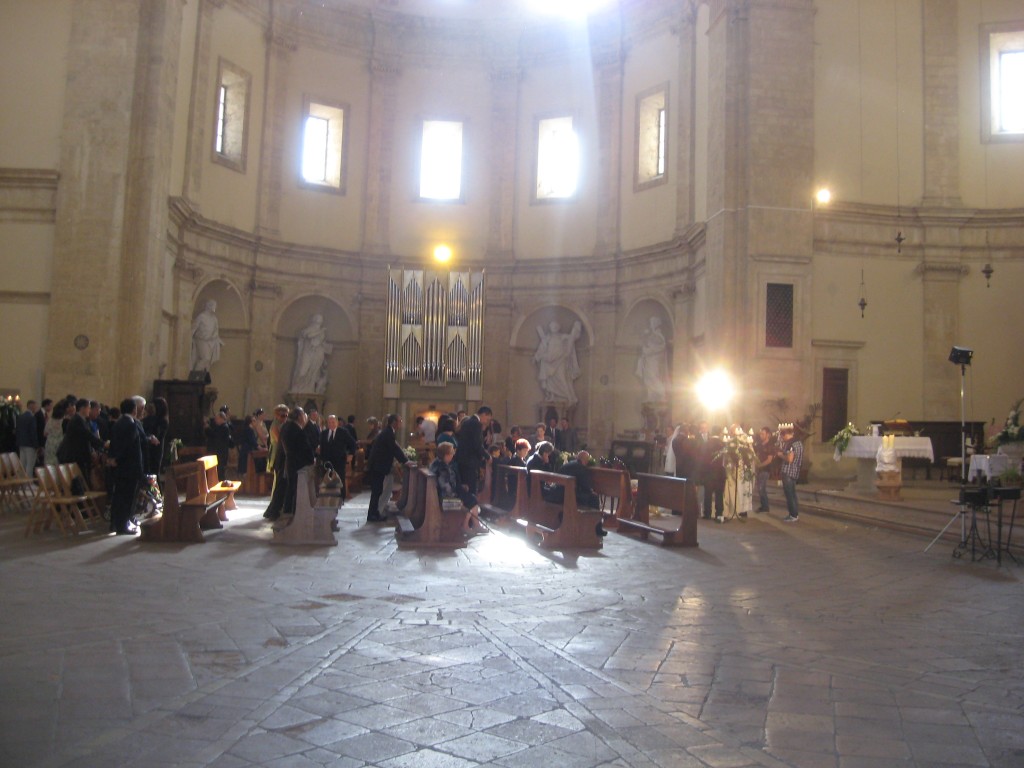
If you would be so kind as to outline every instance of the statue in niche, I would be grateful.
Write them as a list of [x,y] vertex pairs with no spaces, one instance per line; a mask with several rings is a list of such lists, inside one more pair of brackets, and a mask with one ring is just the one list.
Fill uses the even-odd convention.
[[569,333],[562,332],[558,322],[552,320],[547,331],[539,325],[537,329],[540,338],[540,342],[534,356],[534,360],[539,363],[538,378],[545,401],[564,402],[574,406],[578,401],[572,382],[581,374],[575,346],[582,333],[581,323],[577,320]]
[[208,300],[203,309],[193,320],[191,336],[190,365],[190,371],[209,371],[212,364],[218,361],[223,343],[219,336],[219,323],[216,313],[217,306],[215,300]]
[[308,325],[300,331],[298,336],[296,361],[292,376],[290,392],[314,394],[324,394],[327,386],[327,357],[332,351],[332,345],[326,343],[326,332],[323,316],[317,312],[311,316]]
[[641,346],[634,374],[641,379],[646,391],[645,401],[659,403],[668,402],[668,344],[661,330],[662,321],[658,316],[652,316],[649,320],[647,329],[643,332]]

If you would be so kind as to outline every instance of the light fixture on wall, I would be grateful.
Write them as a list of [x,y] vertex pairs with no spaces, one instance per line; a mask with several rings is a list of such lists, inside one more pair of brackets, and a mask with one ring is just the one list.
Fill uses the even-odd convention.
[[899,57],[899,37],[897,20],[896,16],[898,9],[894,7],[893,23],[894,39],[896,94],[896,119],[895,123],[896,137],[896,185],[897,207],[897,234],[894,239],[897,245],[897,254],[901,254],[902,243],[907,239],[903,236],[901,222],[901,161],[900,124],[901,100]]
[[860,295],[858,303],[861,313],[861,318],[864,318],[865,309],[868,303],[866,300],[865,293],[864,271],[862,268],[861,272]]
[[986,288],[990,287],[990,280],[995,271],[990,263],[986,263],[981,271],[985,277],[986,281]]
[[434,260],[440,263],[446,263],[451,260],[453,253],[451,247],[445,244],[437,244],[433,251]]

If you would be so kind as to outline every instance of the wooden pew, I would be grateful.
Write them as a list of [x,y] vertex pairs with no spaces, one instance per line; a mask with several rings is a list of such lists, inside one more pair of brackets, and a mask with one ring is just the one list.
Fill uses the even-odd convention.
[[[163,512],[139,523],[140,541],[201,543],[205,541],[203,530],[223,528],[219,512],[226,500],[224,496],[186,496],[183,501],[179,499],[179,488],[187,488],[193,483],[205,483],[205,467],[198,462],[185,462],[171,466],[165,477]],[[203,475],[201,480],[194,475]]]
[[[583,549],[600,549],[603,545],[603,537],[598,534],[598,527],[602,522],[603,516],[600,510],[586,510],[577,508],[575,489],[576,480],[572,477],[544,471],[531,471],[529,475],[529,493],[526,505],[526,519],[519,521],[530,535],[540,535],[539,547],[552,550]],[[562,486],[564,490],[564,496],[561,504],[546,501],[542,494],[542,484]]]
[[401,514],[396,516],[396,539],[399,547],[437,547],[458,548],[466,546],[466,538],[463,532],[463,525],[467,511],[460,504],[458,508],[443,507],[439,497],[435,477],[427,468],[411,468],[407,480],[409,487],[406,504]]
[[625,470],[594,466],[588,467],[591,486],[602,500],[601,510],[604,514],[605,528],[616,528],[618,519],[624,517],[633,518],[633,499],[629,473]]
[[195,477],[200,481],[200,486],[196,488],[190,486],[186,493],[190,496],[211,495],[215,497],[223,497],[225,502],[219,509],[220,521],[227,521],[226,511],[238,509],[234,497],[235,493],[240,490],[241,485],[240,481],[219,480],[218,471],[218,457],[214,455],[203,455],[197,461],[203,468],[203,474]]
[[265,496],[270,495],[273,481],[273,473],[269,471],[257,471],[256,460],[261,459],[267,459],[270,451],[264,450],[257,450],[249,452],[247,460],[246,473],[243,479],[241,493],[253,496]]
[[[508,519],[514,520],[526,517],[526,506],[528,499],[528,471],[523,467],[501,464],[495,465],[492,460],[487,467],[488,485],[492,488],[491,499],[486,502],[480,501],[481,510],[486,517],[500,521]],[[507,488],[513,488],[512,494],[508,492]]]
[[[699,513],[695,485],[686,479],[641,473],[637,475],[638,487],[635,509],[630,517],[619,517],[617,532],[624,534],[636,533],[646,540],[651,533],[662,535],[662,546],[698,546],[697,535],[697,524]],[[674,527],[654,525],[650,522],[649,511],[651,505],[664,507],[680,513]],[[675,522],[676,515],[668,519]]]
[[295,512],[293,516],[282,516],[273,526],[272,544],[297,545],[314,545],[337,546],[334,530],[338,511],[343,502],[340,491],[336,494],[318,494],[315,467],[311,465],[300,470],[297,477],[296,488],[288,491],[296,493]]

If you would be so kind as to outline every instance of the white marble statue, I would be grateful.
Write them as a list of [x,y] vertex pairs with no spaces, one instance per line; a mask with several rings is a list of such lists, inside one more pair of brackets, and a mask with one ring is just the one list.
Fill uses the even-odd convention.
[[534,356],[534,360],[539,363],[538,378],[545,401],[562,402],[574,405],[578,402],[573,383],[581,372],[578,361],[575,345],[582,332],[581,322],[576,321],[569,333],[562,333],[558,321],[552,321],[547,332],[539,325],[537,329],[540,338],[540,342]]
[[668,344],[661,330],[661,319],[656,316],[651,316],[648,327],[644,332],[635,371],[635,375],[641,379],[645,387],[647,402],[668,402]]
[[323,316],[318,313],[311,315],[308,325],[299,332],[297,343],[297,354],[290,387],[291,392],[310,394],[325,394],[327,383],[327,357],[332,351],[332,345],[326,343],[326,332]]
[[213,364],[219,360],[221,348],[223,343],[219,336],[219,323],[216,313],[217,303],[213,300],[208,300],[201,312],[193,320],[191,336],[190,365],[190,370],[199,370],[208,371]]

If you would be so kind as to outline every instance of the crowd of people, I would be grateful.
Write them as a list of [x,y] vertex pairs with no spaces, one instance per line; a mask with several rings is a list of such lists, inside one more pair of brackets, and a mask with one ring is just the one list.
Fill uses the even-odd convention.
[[118,407],[109,407],[96,401],[70,394],[56,402],[47,397],[39,403],[33,400],[27,401],[25,410],[17,417],[16,434],[19,457],[27,473],[31,476],[37,464],[78,464],[85,487],[72,491],[106,490],[110,498],[110,531],[119,535],[133,534],[137,531],[131,523],[133,505],[138,487],[146,475],[159,475],[165,464],[166,439],[169,425],[167,401],[159,397],[149,404],[140,396],[125,398]]
[[[666,453],[666,473],[691,480],[697,485],[701,514],[704,518],[724,521],[727,494],[736,515],[745,516],[752,508],[755,495],[758,503],[755,513],[769,512],[768,483],[773,471],[778,471],[787,504],[786,522],[796,522],[800,516],[795,486],[803,463],[803,443],[795,436],[794,424],[780,424],[775,432],[763,425],[756,434],[735,423],[728,428],[712,427],[704,420],[696,425],[678,424],[670,438]],[[727,471],[727,442],[746,447],[734,450],[734,473]]]

